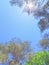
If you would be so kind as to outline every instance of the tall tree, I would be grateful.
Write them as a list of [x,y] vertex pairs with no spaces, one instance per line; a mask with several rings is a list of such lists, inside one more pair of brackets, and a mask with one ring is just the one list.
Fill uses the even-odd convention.
[[[0,63],[6,63],[4,62],[8,61],[8,64],[11,65],[18,65],[16,64],[21,65],[24,63],[30,58],[28,57],[32,57],[28,54],[32,54],[31,51],[32,51],[30,45],[29,46],[28,42],[22,42],[18,44],[16,41],[13,40],[9,42],[8,41],[6,45],[0,45]],[[10,61],[9,54],[11,54],[12,58]]]

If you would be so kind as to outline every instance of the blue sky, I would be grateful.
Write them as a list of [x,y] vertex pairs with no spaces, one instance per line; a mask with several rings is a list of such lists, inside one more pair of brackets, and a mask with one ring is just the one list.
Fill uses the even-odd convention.
[[37,44],[41,37],[41,34],[39,29],[37,25],[38,20],[36,20],[33,16],[33,15],[28,16],[27,13],[23,13],[22,10],[21,8],[20,10],[20,8],[16,6],[17,7],[13,6],[14,7],[10,6],[9,0],[1,0],[0,3],[0,42],[4,42],[2,43],[7,42],[10,40],[15,37],[18,38],[19,38],[23,41],[31,41],[32,43],[31,42],[33,48],[36,44]]

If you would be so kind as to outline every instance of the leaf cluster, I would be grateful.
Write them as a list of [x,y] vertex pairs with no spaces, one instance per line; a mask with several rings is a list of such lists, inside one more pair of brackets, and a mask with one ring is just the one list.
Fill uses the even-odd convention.
[[49,65],[49,52],[45,52],[43,51],[41,52],[37,52],[32,58],[32,60],[28,61],[27,61],[26,65]]

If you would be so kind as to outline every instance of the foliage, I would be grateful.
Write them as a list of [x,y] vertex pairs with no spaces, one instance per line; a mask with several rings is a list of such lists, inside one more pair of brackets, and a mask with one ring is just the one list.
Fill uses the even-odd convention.
[[38,22],[38,26],[41,32],[42,32],[49,27],[49,25],[47,19],[43,18],[39,20],[41,21]]
[[[36,52],[34,56],[30,48],[29,44],[27,42],[22,42],[18,44],[17,42],[15,42],[13,39],[12,41],[8,42],[8,44],[7,45],[0,45],[0,63],[3,63],[6,62],[8,60],[8,63],[9,65],[22,65],[22,63],[25,63],[27,61],[26,65],[49,65],[49,52],[44,52],[43,50],[42,52],[37,52],[37,53]],[[45,0],[10,0],[10,3],[11,5],[16,5],[19,6],[21,8],[22,6],[24,6],[23,12],[27,12],[30,15],[30,14],[33,14],[36,18],[40,18],[40,21],[38,22],[38,25],[41,32],[42,32],[49,27],[49,0],[46,1],[46,3],[45,3]],[[48,48],[49,49],[49,39],[48,38],[45,38],[45,37],[41,39],[39,43],[40,43],[40,46],[45,50],[46,49]],[[8,56],[10,54],[12,55],[12,60],[9,59]],[[45,3],[45,4],[44,3]],[[42,18],[41,17],[42,17]],[[48,36],[47,36],[48,37]]]
[[41,41],[39,42],[41,47],[44,49],[47,49],[49,46],[49,40],[47,39],[41,39],[43,40],[39,40]]
[[[46,0],[12,0],[10,2],[12,5],[18,5],[20,7],[24,6],[23,12],[27,12],[29,16],[30,14],[33,14],[36,18],[42,17],[42,19],[40,19],[40,21],[38,22],[38,26],[41,26],[39,28],[42,33],[47,27],[49,27],[49,12],[48,12],[49,11],[49,0],[47,0],[47,1]],[[45,19],[43,19],[43,16]],[[46,1],[46,2],[45,1]],[[30,5],[31,4],[31,5]]]
[[49,34],[45,34],[41,40],[39,42],[40,47],[44,50],[44,51],[49,50]]
[[6,54],[1,51],[0,52],[0,63],[4,63],[7,59],[8,58],[7,54]]
[[26,65],[49,65],[49,52],[42,52],[44,51],[40,52],[35,53],[35,54],[32,58],[32,60],[27,61]]
[[[7,44],[5,45],[1,45],[0,43],[0,63],[5,63],[8,59],[8,64],[11,65],[15,65],[16,64],[20,65],[21,64],[22,65],[23,62],[26,62],[27,58],[31,57],[29,56],[29,52],[31,55],[31,49],[28,43],[26,42],[22,42],[18,44],[18,43],[12,40],[12,41],[7,42]],[[7,57],[9,57],[9,54],[11,54],[12,58],[11,60]],[[27,57],[27,55],[28,55],[28,56]]]

